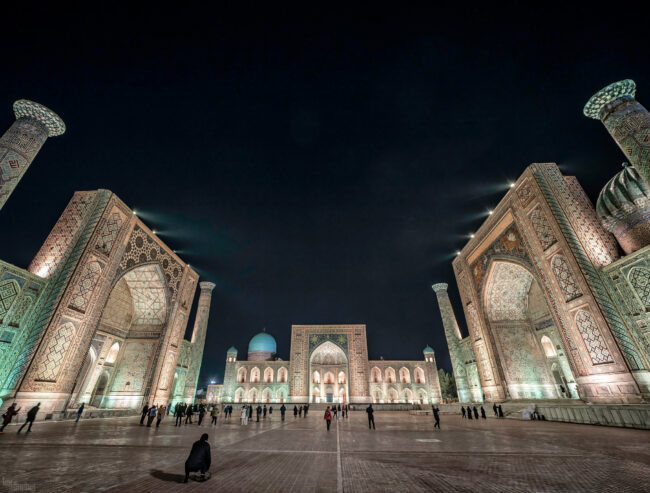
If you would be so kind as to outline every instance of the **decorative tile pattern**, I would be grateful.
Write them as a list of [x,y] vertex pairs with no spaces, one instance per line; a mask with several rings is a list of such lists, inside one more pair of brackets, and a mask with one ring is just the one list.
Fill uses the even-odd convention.
[[19,303],[11,318],[9,325],[16,327],[21,327],[24,318],[31,307],[34,300],[31,296],[24,296],[19,302]]
[[76,332],[76,326],[71,322],[66,322],[58,327],[50,339],[39,363],[37,373],[35,379],[41,381],[55,381],[61,368],[65,355]]
[[170,291],[170,300],[175,301],[180,285],[181,279],[183,275],[183,266],[170,255],[166,251],[155,239],[150,236],[138,225],[136,225],[126,246],[124,255],[120,263],[118,270],[118,275],[140,264],[156,262],[161,266],[167,286]]
[[579,310],[575,317],[576,325],[580,333],[594,365],[613,362],[611,355],[603,338],[599,328],[591,313],[584,310]]
[[474,340],[480,340],[482,337],[482,332],[480,323],[477,311],[472,303],[467,306],[467,310],[469,315],[470,333],[474,335]]
[[557,242],[555,235],[544,213],[539,206],[534,209],[530,215],[530,219],[534,230],[543,250],[547,250],[551,246]]
[[154,264],[148,264],[125,273],[124,278],[129,287],[133,302],[134,312],[132,322],[133,325],[161,325],[165,323],[167,312],[167,305],[165,289],[165,284],[163,280],[158,266]]
[[96,249],[108,255],[111,251],[114,242],[123,224],[123,216],[118,212],[112,212],[106,221],[103,227],[96,244]]
[[311,364],[334,365],[344,364],[347,363],[347,357],[341,347],[329,341],[327,341],[318,346],[313,352],[311,358]]
[[344,350],[342,351],[347,351],[348,347],[348,338],[347,334],[323,333],[321,334],[312,334],[309,339],[309,352],[311,353],[315,348],[320,346],[323,342],[330,341]]
[[85,266],[83,272],[74,289],[70,299],[69,307],[80,312],[84,313],[87,308],[93,291],[100,277],[102,269],[102,265],[96,261],[92,261]]
[[526,320],[528,315],[527,298],[533,277],[526,269],[514,263],[497,261],[493,265],[490,275],[487,281],[486,294],[486,309],[489,320],[493,321],[508,320]]
[[135,393],[139,393],[143,390],[145,378],[154,347],[154,342],[139,342],[127,342],[123,355],[120,361],[112,387],[112,391]]
[[13,108],[16,119],[23,118],[36,121],[45,128],[49,137],[61,135],[65,132],[66,126],[60,117],[50,109],[38,103],[24,99],[14,101]]
[[583,295],[571,272],[568,262],[564,256],[560,255],[557,255],[552,258],[551,264],[553,272],[566,301],[567,303]]
[[54,271],[63,260],[74,239],[77,232],[82,223],[84,215],[89,208],[95,196],[95,192],[77,192],[73,197],[43,245],[29,267],[28,271],[45,278],[49,278]]
[[0,283],[0,322],[10,309],[15,301],[18,295],[19,291],[19,286],[17,282],[13,280],[5,280]]
[[628,278],[630,283],[641,300],[645,307],[650,307],[650,270],[640,267],[635,267],[629,272]]
[[484,277],[491,258],[496,255],[507,255],[522,259],[528,260],[528,255],[525,244],[516,226],[512,225],[497,238],[491,246],[471,265],[471,269],[474,281],[478,291],[480,292],[481,283]]
[[175,365],[175,352],[170,351],[167,355],[162,371],[160,379],[159,389],[164,390],[168,389],[169,383],[173,380],[173,376]]
[[532,199],[533,192],[529,182],[528,184],[528,180],[521,185],[517,188],[516,192],[519,199],[524,207]]
[[[507,384],[545,384],[549,382],[549,376],[545,366],[545,360],[526,321],[504,323],[494,326],[494,332],[498,340],[499,352],[502,362],[502,367],[506,375]],[[522,398],[526,396],[522,395],[513,398]],[[540,395],[534,397],[544,397]]]

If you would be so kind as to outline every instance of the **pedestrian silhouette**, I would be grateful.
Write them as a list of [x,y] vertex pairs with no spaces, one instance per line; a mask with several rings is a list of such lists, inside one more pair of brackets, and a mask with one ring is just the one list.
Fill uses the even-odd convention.
[[31,432],[31,429],[36,416],[40,408],[40,402],[35,406],[33,407],[28,411],[26,420],[24,424],[20,427],[17,433],[20,433],[25,426],[29,423],[29,426],[27,430],[28,433]]
[[184,483],[188,482],[190,472],[198,471],[201,474],[200,481],[205,481],[205,474],[209,469],[211,462],[210,446],[208,442],[208,434],[203,433],[199,441],[194,442],[189,455],[185,463],[185,474]]
[[372,408],[372,404],[370,404],[366,410],[368,417],[368,421],[369,429],[376,429],[375,427],[374,414],[374,409]]

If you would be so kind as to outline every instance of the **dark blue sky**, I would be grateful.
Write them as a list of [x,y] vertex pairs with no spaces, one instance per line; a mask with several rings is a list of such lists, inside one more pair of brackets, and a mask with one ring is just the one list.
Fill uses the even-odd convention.
[[650,105],[647,12],[621,6],[619,12],[573,7],[527,10],[526,2],[498,10],[493,5],[386,9],[372,3],[363,9],[330,6],[310,9],[305,5],[262,11],[250,4],[238,12],[216,3],[209,12],[188,6],[173,12],[157,7],[91,11],[7,12],[2,32],[3,74],[0,80],[0,128],[12,123],[11,103],[18,98],[34,99],[58,112],[68,125],[66,135],[49,140],[0,214],[0,258],[26,268],[75,190],[108,188],[143,213],[143,218],[206,279],[216,282],[201,381],[222,376],[226,348],[234,344],[244,359],[249,339],[264,327],[277,338],[280,356],[288,359],[291,323],[367,323],[370,358],[419,359],[425,344],[435,348],[440,367],[450,367],[438,308],[430,284],[449,281],[458,317],[461,313],[449,260],[481,221],[477,215],[498,202],[509,179],[515,179],[530,162],[556,161],[566,173],[576,174],[592,199],[625,159],[600,123],[582,116],[582,106],[596,90],[623,77],[637,80],[639,101]]

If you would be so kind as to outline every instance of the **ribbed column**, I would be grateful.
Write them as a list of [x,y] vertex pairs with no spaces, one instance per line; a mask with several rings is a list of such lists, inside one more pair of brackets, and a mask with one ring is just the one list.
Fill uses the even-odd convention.
[[40,104],[26,100],[17,100],[13,106],[16,120],[0,139],[0,210],[2,208],[48,137],[64,134],[66,127],[62,120],[53,112]]
[[460,346],[461,336],[460,330],[447,292],[448,285],[445,283],[439,283],[432,286],[437,297],[449,350],[452,365],[455,377],[458,395],[460,402],[471,402],[471,395],[468,385],[464,362],[462,358],[462,351]]
[[612,84],[604,88],[594,95],[584,107],[584,114],[588,117],[601,120],[621,149],[646,183],[650,185],[650,115],[646,109],[634,99],[636,88],[634,81],[627,79]]
[[199,375],[203,354],[209,316],[211,297],[215,284],[210,282],[201,282],[199,285],[201,290],[195,320],[191,342],[192,344],[192,355],[185,382],[185,402],[193,402]]

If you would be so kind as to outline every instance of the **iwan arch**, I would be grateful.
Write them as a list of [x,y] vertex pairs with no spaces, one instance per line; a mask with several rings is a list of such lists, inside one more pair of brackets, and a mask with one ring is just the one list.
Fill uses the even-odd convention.
[[585,108],[585,115],[602,120],[632,164],[615,175],[604,187],[594,208],[575,177],[564,176],[555,164],[533,164],[529,166],[454,260],[453,265],[469,333],[468,337],[462,337],[449,300],[446,283],[432,286],[437,295],[461,402],[511,399],[580,399],[588,403],[625,404],[645,402],[650,398],[650,233],[650,155],[647,137],[650,133],[650,115],[634,98],[634,82],[627,80],[608,86],[592,98]]
[[[200,368],[208,320],[212,283],[198,283],[198,275],[166,245],[114,194],[107,190],[76,192],[27,270],[0,261],[0,402],[5,409],[12,401],[25,408],[41,401],[40,418],[55,417],[85,402],[88,410],[118,409],[128,411],[138,409],[145,402],[165,405],[170,401],[193,401]],[[59,117],[45,107],[29,101],[19,101],[14,105],[17,121],[0,139],[0,207],[4,204],[47,137],[63,133],[66,129]],[[201,292],[191,343],[183,338],[198,284]]]

